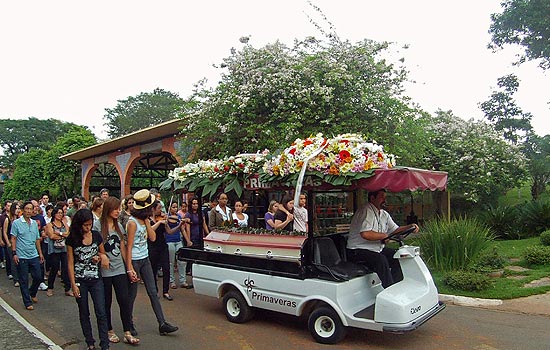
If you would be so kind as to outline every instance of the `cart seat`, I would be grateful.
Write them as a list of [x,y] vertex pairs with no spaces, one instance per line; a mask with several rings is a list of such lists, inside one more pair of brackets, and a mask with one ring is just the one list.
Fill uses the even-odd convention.
[[320,273],[319,278],[337,281],[346,281],[359,276],[362,276],[368,273],[367,269],[364,267],[355,263],[342,260],[334,242],[331,238],[325,237],[320,237],[313,240],[313,255],[314,265]]

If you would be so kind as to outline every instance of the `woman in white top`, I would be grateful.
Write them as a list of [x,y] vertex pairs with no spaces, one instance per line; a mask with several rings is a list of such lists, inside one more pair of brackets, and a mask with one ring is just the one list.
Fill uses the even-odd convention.
[[[149,257],[147,241],[148,239],[153,242],[157,239],[155,230],[151,226],[149,218],[152,214],[152,208],[157,203],[154,195],[150,194],[148,190],[144,189],[134,193],[134,203],[127,226],[127,247],[126,268],[129,279],[132,283],[129,290],[130,306],[130,310],[133,310],[133,306],[137,295],[138,274],[143,281],[147,291],[151,304],[159,325],[159,334],[164,335],[177,331],[178,327],[170,324],[166,322],[157,292],[155,279]],[[132,323],[131,333],[134,336],[138,335]]]
[[247,227],[248,225],[248,216],[245,212],[244,214],[243,211],[244,206],[242,201],[238,199],[235,203],[235,210],[232,215],[234,222],[236,222],[236,226],[241,227]]
[[102,214],[103,209],[104,199],[100,198],[95,198],[90,208],[93,214],[94,222],[95,225],[99,222]]

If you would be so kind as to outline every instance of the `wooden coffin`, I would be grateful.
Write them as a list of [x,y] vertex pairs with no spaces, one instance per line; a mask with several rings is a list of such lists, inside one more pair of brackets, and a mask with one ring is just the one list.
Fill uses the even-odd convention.
[[204,249],[208,251],[245,256],[259,257],[269,259],[300,262],[302,248],[307,236],[297,236],[273,234],[241,234],[232,232],[212,231],[208,236],[204,238]]

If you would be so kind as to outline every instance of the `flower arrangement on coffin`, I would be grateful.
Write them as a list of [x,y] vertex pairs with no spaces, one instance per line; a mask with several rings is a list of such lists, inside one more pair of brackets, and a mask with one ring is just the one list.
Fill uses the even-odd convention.
[[219,160],[203,160],[193,163],[189,163],[170,172],[168,179],[160,184],[161,189],[172,189],[176,190],[184,188],[190,191],[202,190],[202,196],[208,197],[213,194],[221,187],[227,192],[234,190],[240,198],[243,190],[242,183],[250,176],[259,174],[262,181],[268,183],[275,181],[294,185],[300,171],[308,158],[306,173],[320,178],[325,182],[334,185],[349,185],[352,181],[372,176],[376,168],[386,169],[391,168],[395,165],[395,157],[384,152],[382,146],[374,142],[368,142],[362,135],[349,133],[326,139],[321,133],[304,139],[298,139],[280,154],[270,159],[269,151],[266,150],[260,153],[238,155]]
[[319,153],[308,161],[306,170],[308,174],[317,176],[334,185],[348,185],[354,180],[371,176],[376,168],[385,169],[392,168],[395,164],[395,156],[383,152],[383,146],[376,143],[366,141],[362,135],[356,134],[345,134],[332,138],[325,138],[321,133],[303,140],[299,138],[289,147],[284,150],[281,154],[265,162],[263,168],[262,181],[269,182],[284,179],[288,182],[295,181],[306,160]]
[[176,168],[169,173],[167,180],[163,181],[160,185],[161,189],[169,189],[173,187],[174,190],[185,188],[189,191],[194,191],[202,187],[202,195],[207,197],[217,191],[219,187],[224,186],[226,191],[235,190],[239,196],[242,194],[242,188],[241,181],[251,175],[259,172],[265,162],[266,155],[270,152],[266,151],[252,154],[242,154],[221,159],[215,160],[199,160],[198,162],[188,163],[181,167]]

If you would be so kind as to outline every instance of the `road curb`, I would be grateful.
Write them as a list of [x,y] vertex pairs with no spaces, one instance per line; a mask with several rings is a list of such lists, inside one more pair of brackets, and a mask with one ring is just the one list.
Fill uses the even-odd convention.
[[56,344],[47,336],[35,327],[24,318],[14,309],[2,298],[0,296],[0,307],[8,314],[17,322],[22,326],[31,334],[38,339],[47,346],[48,346],[48,350],[63,350],[63,348]]
[[499,299],[489,299],[475,298],[462,296],[439,294],[439,300],[446,303],[455,305],[464,306],[480,307],[489,306],[498,306],[503,304],[503,301]]

